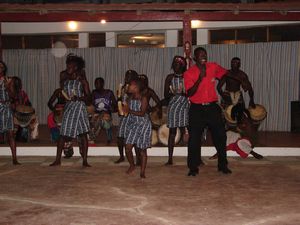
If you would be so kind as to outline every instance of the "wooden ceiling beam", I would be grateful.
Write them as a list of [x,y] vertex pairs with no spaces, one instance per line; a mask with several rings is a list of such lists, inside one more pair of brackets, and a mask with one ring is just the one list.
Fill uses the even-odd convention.
[[102,19],[104,19],[108,22],[112,22],[147,21],[182,21],[188,16],[192,20],[215,21],[300,21],[300,12],[289,12],[285,13],[273,12],[244,12],[234,11],[232,12],[192,12],[188,14],[181,12],[139,12],[141,13],[133,12],[116,12],[98,13],[76,12],[45,13],[0,13],[0,22],[53,22],[72,21],[70,20],[85,22],[98,22]]
[[0,11],[5,12],[36,12],[41,10],[57,12],[62,11],[92,11],[96,12],[111,11],[134,11],[138,10],[147,11],[182,11],[186,10],[191,11],[231,11],[237,9],[240,11],[300,11],[300,2],[269,2],[265,3],[154,3],[132,4],[82,4],[62,3],[52,4],[48,3],[44,4],[20,4],[0,3]]

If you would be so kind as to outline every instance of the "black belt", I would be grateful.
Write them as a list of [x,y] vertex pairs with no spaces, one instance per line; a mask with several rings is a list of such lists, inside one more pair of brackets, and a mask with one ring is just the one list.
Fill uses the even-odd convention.
[[217,104],[217,101],[212,101],[214,102],[200,103],[191,103],[195,105],[208,106],[212,105]]

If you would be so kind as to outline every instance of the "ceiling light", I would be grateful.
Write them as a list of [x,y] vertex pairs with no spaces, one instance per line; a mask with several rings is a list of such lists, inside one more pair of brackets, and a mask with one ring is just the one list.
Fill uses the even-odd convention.
[[200,28],[202,24],[202,21],[198,20],[192,20],[191,23],[191,27],[194,28]]
[[72,30],[73,31],[77,29],[78,25],[78,23],[74,21],[70,21],[69,20],[68,25],[69,30]]
[[106,20],[104,19],[103,19],[99,22],[102,24],[106,24]]

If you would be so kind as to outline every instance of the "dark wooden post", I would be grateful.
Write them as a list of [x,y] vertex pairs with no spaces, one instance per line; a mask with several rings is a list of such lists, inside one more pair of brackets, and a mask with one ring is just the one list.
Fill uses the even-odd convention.
[[183,20],[183,46],[184,56],[186,59],[187,64],[187,68],[189,68],[192,64],[191,49],[192,51],[192,33],[191,24],[191,20],[189,15],[186,15]]
[[2,54],[2,29],[1,28],[2,24],[0,21],[0,60],[2,60],[3,59]]

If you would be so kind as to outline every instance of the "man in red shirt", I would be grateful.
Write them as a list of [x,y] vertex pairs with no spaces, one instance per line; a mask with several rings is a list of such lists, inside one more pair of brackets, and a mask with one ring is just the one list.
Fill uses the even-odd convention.
[[207,125],[211,131],[213,141],[218,153],[218,170],[225,174],[231,173],[227,166],[226,143],[226,135],[224,122],[222,116],[222,111],[219,105],[217,104],[218,98],[216,90],[216,79],[220,80],[228,71],[215,63],[207,62],[207,53],[205,49],[201,47],[199,47],[194,50],[194,60],[197,63],[184,73],[184,80],[185,88],[191,104],[189,112],[189,130],[188,153],[188,163],[189,171],[188,176],[195,176],[199,173],[198,168],[201,161],[201,137],[204,129]]

